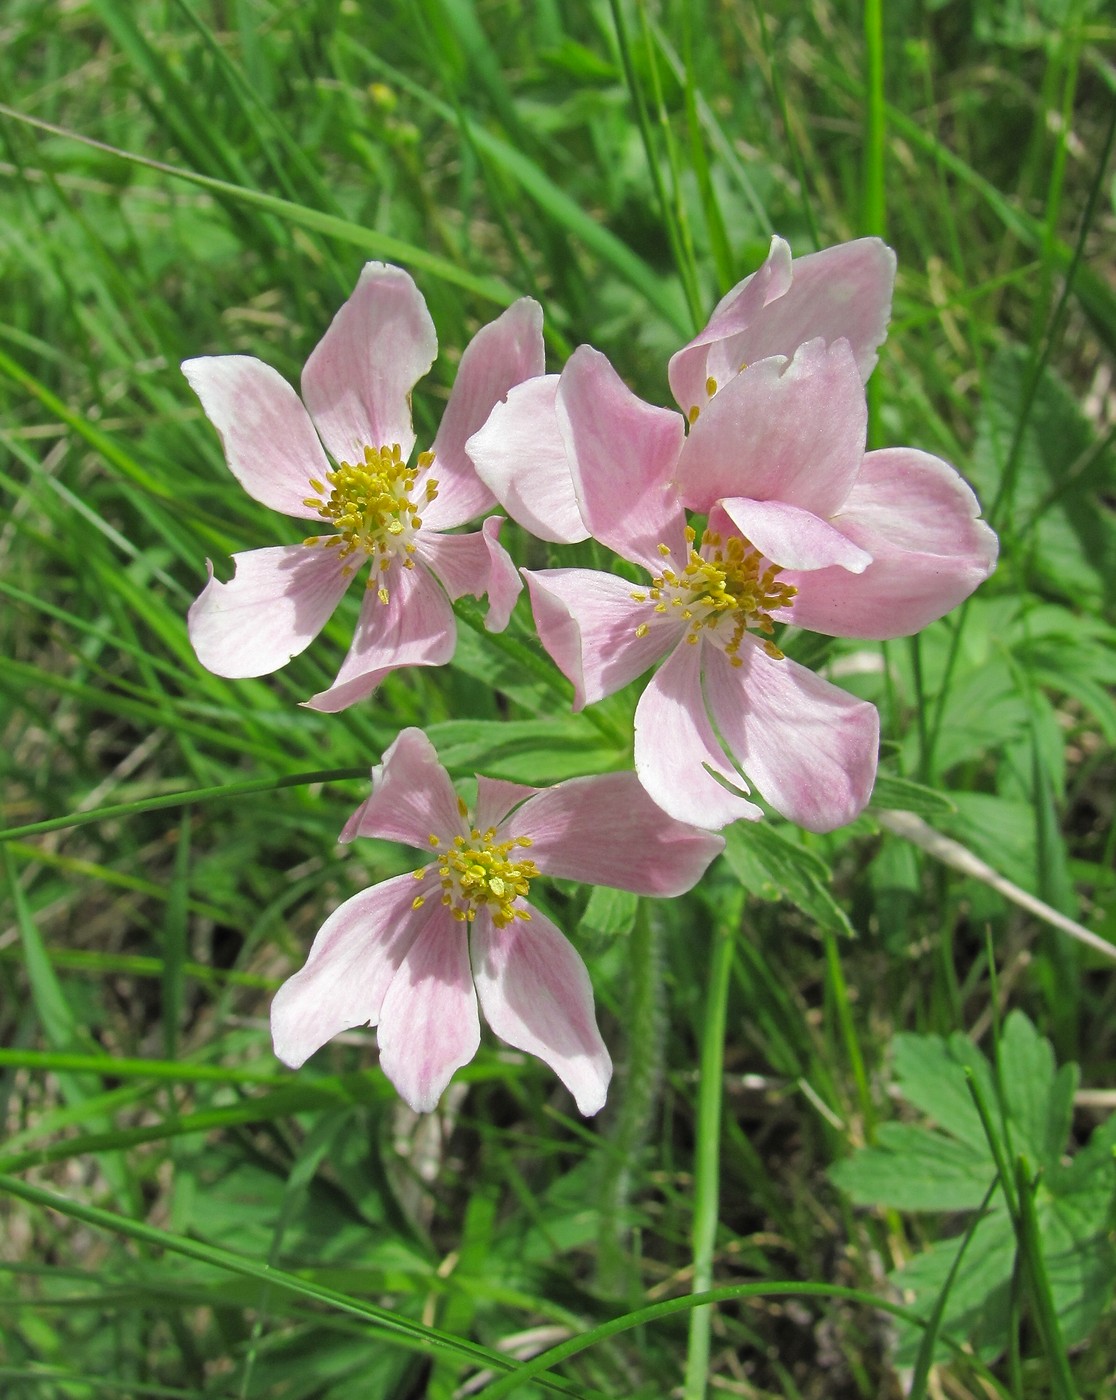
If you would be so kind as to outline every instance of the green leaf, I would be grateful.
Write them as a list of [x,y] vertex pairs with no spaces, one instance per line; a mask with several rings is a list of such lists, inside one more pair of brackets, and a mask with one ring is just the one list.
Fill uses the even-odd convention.
[[756,823],[739,821],[725,829],[725,858],[731,870],[750,893],[769,901],[784,899],[793,904],[823,929],[842,935],[854,936],[854,931],[846,915],[827,887],[830,876],[829,866],[821,857],[798,845],[780,830],[766,822]]

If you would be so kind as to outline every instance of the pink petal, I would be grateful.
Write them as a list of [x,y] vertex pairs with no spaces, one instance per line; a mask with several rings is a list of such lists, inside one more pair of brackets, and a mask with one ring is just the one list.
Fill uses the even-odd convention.
[[500,835],[529,836],[533,842],[527,853],[545,875],[591,884],[612,886],[655,897],[674,897],[692,888],[724,846],[723,839],[669,817],[647,793],[634,772],[617,772],[572,779],[540,792],[515,811]]
[[441,582],[451,601],[467,594],[479,598],[487,594],[489,601],[486,630],[497,633],[506,627],[522,586],[518,569],[497,538],[504,519],[493,516],[484,521],[481,531],[462,535],[448,535],[424,528],[415,538],[417,556],[426,562]]
[[746,638],[739,651],[743,666],[735,669],[720,650],[707,646],[704,670],[705,689],[713,719],[727,746],[764,798],[785,817],[811,831],[828,831],[852,821],[868,803],[874,782],[878,753],[879,719],[875,706],[851,696],[790,659],[772,660],[758,643]]
[[536,787],[478,775],[477,780],[478,789],[474,820],[477,827],[482,832],[499,825],[513,808],[539,791]]
[[304,650],[325,625],[350,582],[351,571],[335,550],[296,544],[233,554],[235,577],[225,584],[214,578],[210,565],[207,585],[188,611],[189,638],[203,666],[216,674],[231,678],[255,677],[276,671]]
[[756,501],[743,498],[724,499],[718,504],[741,534],[769,560],[785,568],[800,570],[812,570],[833,567],[860,575],[872,561],[872,555],[860,548],[832,525],[807,510],[775,501]]
[[467,441],[466,450],[479,475],[508,514],[541,540],[571,544],[589,537],[577,503],[565,442],[560,430],[555,403],[560,376],[546,375],[522,383],[510,391],[504,403],[496,405],[484,426]]
[[852,489],[863,457],[867,420],[865,392],[849,345],[841,340],[827,349],[820,340],[802,346],[789,363],[773,358],[757,362],[718,392],[692,428],[678,465],[677,480],[685,506],[706,513],[718,499],[744,497],[758,501],[775,500],[804,508],[825,519],[835,514]]
[[545,365],[541,306],[526,296],[517,301],[495,320],[480,329],[463,352],[448,403],[432,448],[436,460],[428,470],[438,481],[438,497],[423,510],[424,519],[431,529],[447,529],[462,525],[491,508],[494,496],[478,475],[466,451],[467,440],[482,429],[494,408],[502,402],[513,387],[544,373]]
[[676,413],[644,403],[628,389],[606,358],[589,346],[580,346],[570,358],[560,378],[556,404],[560,428],[565,439],[581,515],[592,536],[623,557],[656,571],[662,561],[658,545],[665,544],[674,555],[686,558],[684,538],[685,517],[671,481],[684,440],[684,420]]
[[[738,373],[745,363],[750,364],[767,355],[739,355],[737,347],[748,327],[761,318],[768,303],[783,297],[791,285],[792,265],[790,246],[781,238],[773,235],[767,258],[758,270],[738,283],[718,304],[705,328],[690,342],[670,358],[667,375],[675,399],[685,414],[704,407],[710,397],[706,383],[711,376],[719,389]],[[767,352],[791,356],[797,343],[789,350]]]
[[333,685],[304,703],[311,709],[334,713],[370,695],[388,673],[408,665],[442,665],[452,657],[456,642],[456,628],[451,606],[438,583],[422,563],[409,570],[394,562],[387,576],[379,572],[374,578],[377,584],[386,577],[390,601],[384,605],[373,587],[366,590],[353,642]]
[[332,1037],[355,1026],[376,1025],[386,991],[424,920],[430,917],[412,908],[419,884],[407,873],[363,891],[341,904],[319,929],[304,967],[282,984],[271,1006],[271,1027],[276,1057],[295,1069]]
[[[646,591],[614,575],[584,569],[523,570],[528,585],[536,627],[543,647],[575,687],[575,710],[616,691],[647,669],[678,640],[686,624],[667,615],[657,615],[648,602],[638,603],[632,595]],[[645,636],[637,636],[637,628],[646,622],[649,630]]]
[[327,448],[338,462],[363,462],[364,448],[398,445],[405,461],[414,445],[410,406],[410,390],[432,365],[437,349],[435,330],[423,297],[409,275],[401,269],[372,261],[364,266],[355,290],[334,317],[332,323],[306,363],[302,377],[302,397]]
[[479,1019],[469,959],[467,924],[456,922],[440,904],[436,905],[389,986],[381,1007],[379,1031],[380,1066],[405,1101],[417,1112],[431,1112],[456,1070],[472,1060],[480,1043]]
[[496,928],[486,910],[479,914],[472,935],[472,957],[476,989],[486,1021],[503,1042],[543,1060],[570,1091],[582,1115],[591,1116],[603,1108],[613,1066],[596,1023],[592,987],[582,959],[561,932],[533,906],[529,922],[516,921],[503,928]]
[[468,835],[454,787],[429,738],[418,728],[408,728],[401,732],[385,753],[381,763],[372,769],[372,793],[347,822],[340,838],[345,843],[358,836],[385,839],[420,848],[430,855],[436,850],[430,836],[437,836],[442,844],[450,844],[457,835]]
[[994,569],[998,548],[995,534],[979,516],[980,506],[971,490],[952,466],[938,458],[912,449],[900,448],[868,453],[855,486],[832,524],[851,540],[873,554],[873,564],[858,578],[836,569],[783,579],[799,588],[791,608],[795,625],[838,636],[884,639],[915,633],[965,600]]
[[321,493],[310,485],[313,478],[324,483],[329,464],[310,419],[293,387],[272,367],[252,357],[235,355],[186,360],[181,368],[219,434],[230,471],[252,497],[277,511],[299,518],[318,519],[318,511],[304,502]]
[[755,820],[762,816],[761,808],[724,788],[708,770],[718,774],[738,790],[747,791],[747,785],[728,760],[709,722],[701,685],[702,658],[715,649],[701,642],[696,645],[680,644],[647,685],[637,707],[635,717],[635,766],[639,781],[664,812],[679,821],[716,831],[736,819]]

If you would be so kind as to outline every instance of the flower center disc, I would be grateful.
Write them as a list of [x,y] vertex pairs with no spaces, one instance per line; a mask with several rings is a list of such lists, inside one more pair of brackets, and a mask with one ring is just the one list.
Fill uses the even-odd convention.
[[[495,927],[505,927],[517,918],[529,921],[530,911],[514,908],[515,900],[528,896],[531,880],[540,874],[533,860],[512,860],[512,854],[516,849],[530,847],[531,837],[522,836],[498,843],[494,827],[482,832],[475,827],[470,829],[470,840],[458,835],[450,847],[440,854],[437,866],[442,893],[441,901],[458,921],[473,922],[479,907],[489,906]],[[431,845],[440,846],[438,838],[431,834]],[[416,878],[421,878],[425,872],[416,870]]]
[[[777,582],[782,566],[764,563],[762,554],[745,538],[734,534],[724,542],[719,534],[706,530],[702,535],[700,552],[693,547],[697,532],[688,526],[689,559],[680,575],[667,566],[653,581],[647,594],[632,593],[637,601],[652,600],[656,612],[663,615],[676,608],[690,625],[685,641],[696,645],[701,629],[713,629],[731,621],[731,633],[723,648],[734,666],[743,665],[738,649],[747,630],[765,634],[764,649],[773,659],[783,659],[783,653],[770,638],[775,629],[771,612],[788,606],[798,590],[792,585]],[[637,635],[647,635],[648,624],[640,624]],[[658,546],[665,556],[670,554],[667,545]]]
[[[366,556],[380,555],[380,570],[387,572],[393,558],[402,553],[404,566],[412,569],[413,537],[423,524],[416,504],[411,499],[418,471],[403,463],[399,444],[377,448],[365,447],[363,462],[355,465],[343,462],[327,473],[325,483],[311,478],[310,485],[319,495],[306,498],[304,504],[316,510],[323,520],[335,526],[338,533],[324,537],[312,536],[304,543],[338,549],[340,558],[345,559],[362,550]],[[424,495],[427,503],[437,496],[437,483],[431,479],[426,484]],[[418,459],[418,470],[434,461],[431,453],[421,453]],[[386,588],[378,588],[381,601],[388,602]],[[374,573],[368,585],[375,588],[377,580]]]

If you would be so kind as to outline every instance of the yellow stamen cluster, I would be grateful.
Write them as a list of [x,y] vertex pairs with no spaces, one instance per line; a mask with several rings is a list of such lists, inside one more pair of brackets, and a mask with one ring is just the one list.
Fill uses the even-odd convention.
[[[723,648],[735,667],[743,664],[738,652],[745,633],[751,630],[764,634],[763,648],[772,659],[783,659],[783,653],[770,638],[775,626],[770,612],[788,606],[797,592],[796,587],[776,581],[783,568],[770,563],[763,567],[763,555],[747,540],[735,534],[723,542],[721,536],[706,529],[701,538],[701,552],[694,548],[696,532],[687,526],[689,558],[680,574],[667,566],[653,579],[650,590],[631,594],[636,601],[650,601],[660,616],[676,609],[690,625],[685,641],[696,645],[702,629],[716,629],[721,623],[731,624],[731,633]],[[648,635],[649,623],[640,623],[636,630],[637,637]],[[660,554],[669,558],[669,546],[659,545]]]
[[[377,448],[365,447],[363,463],[355,465],[344,462],[326,474],[326,482],[311,478],[310,485],[317,495],[305,498],[304,504],[317,511],[321,518],[336,527],[338,534],[307,537],[305,544],[336,548],[344,561],[361,551],[368,557],[379,555],[378,571],[374,568],[368,584],[386,605],[390,598],[381,576],[389,570],[392,560],[401,554],[404,567],[413,569],[414,535],[422,524],[418,506],[411,498],[418,471],[430,465],[434,457],[429,453],[420,454],[416,468],[409,468],[402,459],[399,444]],[[432,479],[425,484],[424,501],[429,502],[437,497],[437,483]],[[346,572],[353,572],[353,565],[346,564]]]
[[[440,854],[437,867],[442,893],[441,902],[458,922],[473,923],[478,907],[489,906],[495,927],[505,927],[517,919],[530,921],[530,910],[515,907],[515,901],[528,895],[531,880],[540,874],[533,860],[512,860],[514,849],[530,847],[534,842],[525,835],[498,843],[494,827],[482,831],[470,826],[470,837],[456,836],[450,847]],[[433,848],[441,845],[439,838],[433,834],[428,838]],[[425,898],[419,895],[413,902],[413,908],[421,908]],[[425,878],[426,870],[414,871],[415,879]],[[467,808],[460,802],[461,815],[467,815]]]

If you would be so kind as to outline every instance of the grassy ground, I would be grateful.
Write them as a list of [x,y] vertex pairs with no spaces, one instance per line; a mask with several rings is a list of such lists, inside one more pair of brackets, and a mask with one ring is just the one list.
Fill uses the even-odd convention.
[[[6,2],[0,20],[0,656],[4,790],[0,1000],[4,1196],[0,1196],[0,1375],[4,1396],[377,1397],[664,1395],[814,1398],[1111,1396],[1114,994],[1111,957],[1072,930],[1116,947],[1116,754],[1113,197],[1111,15],[1091,0],[892,5],[416,0]],[[370,842],[341,855],[335,838],[384,748],[405,724],[424,725],[453,769],[540,781],[629,764],[630,751],[569,711],[564,686],[491,645],[465,607],[452,666],[391,677],[374,702],[331,717],[295,707],[331,679],[354,622],[354,597],[305,656],[272,678],[230,683],[201,670],[183,625],[210,558],[298,536],[239,490],[177,364],[198,353],[254,353],[293,379],[368,257],[403,263],[419,281],[440,332],[440,359],[414,401],[421,443],[429,443],[461,349],[477,326],[522,292],[544,304],[552,367],[584,340],[605,351],[643,397],[669,403],[664,364],[729,286],[759,263],[775,230],[800,253],[868,231],[886,235],[900,258],[893,324],[872,388],[876,438],[945,455],[974,483],[1003,540],[1000,570],[970,604],[914,641],[813,651],[883,711],[885,778],[870,813],[832,837],[732,831],[728,858],[692,897],[649,907],[551,885],[547,904],[590,961],[604,1029],[621,1069],[606,1113],[586,1125],[546,1070],[488,1041],[433,1120],[404,1111],[376,1067],[372,1033],[347,1034],[293,1076],[274,1061],[265,1022],[271,994],[343,897],[408,865],[401,849]],[[974,1225],[997,1166],[959,1076],[974,1043],[995,1067],[975,1073],[1011,1206]],[[508,1372],[509,1363],[571,1339],[582,1348],[538,1381]],[[689,1294],[709,1285],[736,1290],[715,1312],[692,1313]],[[1037,914],[995,885],[993,872],[1044,904]],[[914,1303],[935,1338],[885,1310]],[[623,695],[605,711],[624,735],[633,700]],[[519,559],[548,563],[545,548],[514,535]],[[970,1241],[946,1292],[950,1238]],[[534,647],[524,602],[508,636]]]

